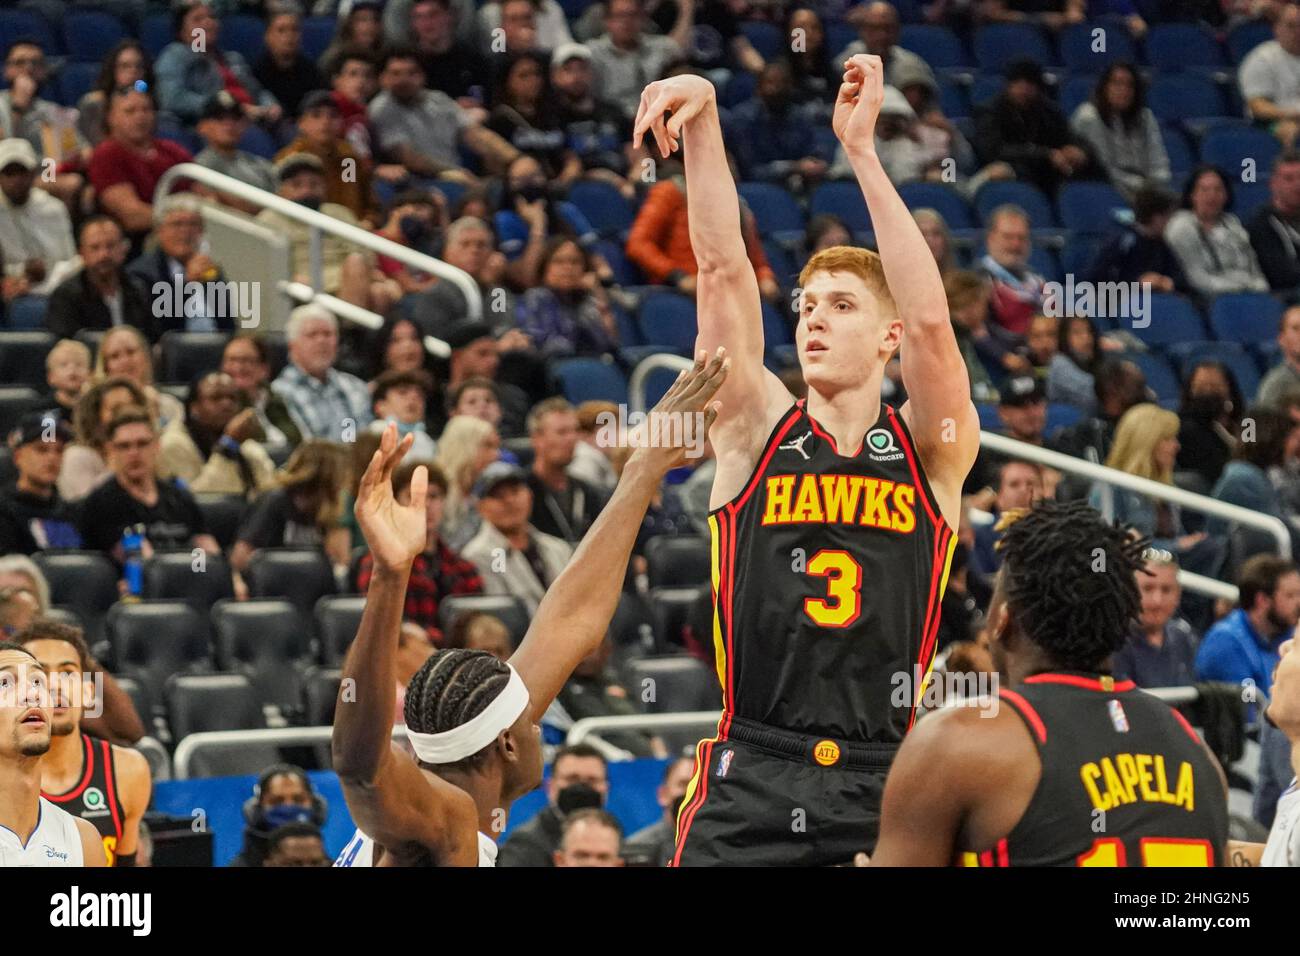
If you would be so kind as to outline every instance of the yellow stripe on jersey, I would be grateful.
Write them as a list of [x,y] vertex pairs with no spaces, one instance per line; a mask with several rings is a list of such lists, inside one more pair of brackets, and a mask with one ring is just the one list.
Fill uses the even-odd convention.
[[959,866],[976,868],[980,867],[979,857],[977,853],[969,852],[962,852],[960,856]]
[[723,639],[720,606],[723,599],[720,589],[720,530],[718,516],[709,516],[711,544],[711,582],[715,598],[713,617],[713,638],[715,653],[715,663],[719,684],[722,689],[724,711],[730,702],[726,698],[727,682],[726,678],[727,670],[726,647]]
[[[952,560],[954,555],[957,542],[957,536],[955,533],[950,536],[944,561],[944,567],[939,586],[938,600],[940,604],[945,593],[950,573]],[[925,674],[920,683],[917,700],[924,700],[925,691],[932,676],[934,662],[936,655],[933,651],[925,665]]]
[[682,800],[680,801],[675,825],[675,832],[674,845],[680,841],[681,833],[681,821],[686,810],[690,805],[701,780],[702,775],[705,770],[703,759],[704,747],[710,741],[702,740],[697,743],[695,758],[695,769]]

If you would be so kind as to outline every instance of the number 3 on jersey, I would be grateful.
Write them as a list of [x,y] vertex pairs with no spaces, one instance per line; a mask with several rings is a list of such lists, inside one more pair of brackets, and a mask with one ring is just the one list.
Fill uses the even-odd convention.
[[845,627],[857,620],[861,610],[862,568],[848,552],[841,550],[822,550],[813,555],[806,567],[806,573],[827,578],[827,598],[805,598],[804,610],[814,622],[822,627],[839,628]]

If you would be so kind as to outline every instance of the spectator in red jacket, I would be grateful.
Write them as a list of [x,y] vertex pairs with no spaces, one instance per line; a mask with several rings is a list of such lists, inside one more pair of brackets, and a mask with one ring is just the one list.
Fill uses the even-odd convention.
[[[627,257],[639,266],[649,281],[668,284],[689,295],[694,295],[698,267],[690,241],[684,177],[675,176],[658,183],[649,191],[633,225],[626,244]],[[761,293],[766,300],[774,301],[780,297],[780,289],[773,271],[767,261],[751,213],[743,207],[739,210],[748,256],[757,276]]]

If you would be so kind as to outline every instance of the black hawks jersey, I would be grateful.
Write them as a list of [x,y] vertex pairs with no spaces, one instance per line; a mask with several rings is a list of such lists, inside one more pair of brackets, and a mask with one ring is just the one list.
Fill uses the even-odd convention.
[[74,788],[62,794],[41,793],[43,797],[75,816],[80,817],[93,825],[101,836],[109,866],[114,865],[117,846],[122,834],[124,815],[117,787],[116,767],[110,742],[81,733],[84,756],[82,778]]
[[1220,774],[1185,717],[1157,698],[1138,690],[1132,681],[1117,681],[1107,676],[1046,672],[1030,677],[1013,689],[1000,691],[1001,702],[1011,706],[1026,724],[1042,762],[1041,780],[1024,814],[1011,833],[990,852],[963,855],[962,863],[984,866],[1220,866],[1228,834],[1226,797]]
[[852,742],[898,743],[913,723],[920,688],[933,659],[943,591],[955,537],[941,515],[919,463],[911,437],[897,412],[886,405],[856,451],[842,456],[833,438],[810,417],[801,399],[784,415],[769,437],[753,475],[737,498],[710,513],[716,664],[725,699],[718,737],[725,740],[733,717],[777,728]]

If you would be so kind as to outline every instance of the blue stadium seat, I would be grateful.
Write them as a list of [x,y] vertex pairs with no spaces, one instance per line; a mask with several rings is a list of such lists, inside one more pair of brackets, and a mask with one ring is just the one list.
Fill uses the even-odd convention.
[[802,234],[806,225],[802,208],[786,189],[767,183],[741,183],[738,187],[739,194],[754,214],[761,236],[770,236],[783,233]]
[[1174,74],[1157,75],[1148,90],[1147,101],[1156,118],[1162,122],[1181,122],[1189,120],[1228,116],[1229,112],[1220,88],[1209,78],[1195,74]]
[[799,270],[794,257],[784,244],[771,238],[760,240],[769,265],[775,274],[778,282],[784,289],[793,286]]
[[1182,131],[1171,125],[1161,124],[1161,137],[1169,158],[1172,178],[1176,181],[1189,172],[1196,164],[1195,156],[1186,136]]
[[1152,67],[1159,71],[1177,72],[1193,68],[1216,69],[1225,66],[1222,48],[1212,32],[1206,27],[1189,23],[1157,23],[1150,27],[1144,42],[1145,60]]
[[1065,78],[1059,89],[1058,96],[1058,102],[1061,109],[1068,120],[1079,106],[1090,99],[1093,93],[1097,80],[1095,76],[1087,74],[1072,74]]
[[982,73],[977,75],[969,91],[969,99],[973,109],[985,105],[1001,93],[1006,84],[1005,77],[997,73]]
[[810,215],[828,213],[838,215],[852,233],[871,232],[872,228],[870,217],[859,187],[855,182],[828,182],[820,185],[813,191],[810,201]]
[[[1247,222],[1259,207],[1270,202],[1270,192],[1268,183],[1264,181],[1257,181],[1252,183],[1234,182],[1232,186],[1233,197],[1232,212],[1238,216],[1243,222]],[[1266,179],[1268,171],[1264,170],[1262,174]]]
[[794,319],[788,319],[771,303],[764,301],[762,305],[762,321],[765,349],[769,351],[780,346],[794,344],[793,330],[791,323]]
[[1169,402],[1178,402],[1180,394],[1180,382],[1165,356],[1152,352],[1147,353],[1126,353],[1119,357],[1133,362],[1143,371],[1148,387],[1154,391],[1162,406]]
[[1001,428],[1001,421],[998,415],[996,404],[990,403],[978,403],[977,408],[981,429],[988,431],[999,431]]
[[668,368],[658,367],[648,373],[645,379],[645,407],[649,409],[654,407],[671,386],[677,377],[677,371]]
[[19,39],[29,39],[38,42],[47,56],[62,52],[62,47],[54,31],[44,16],[32,10],[20,9],[0,10],[0,55],[7,55],[9,47]]
[[595,230],[603,237],[614,237],[630,228],[635,218],[635,210],[630,202],[613,186],[605,182],[590,180],[579,180],[570,187],[567,197],[588,219]]
[[[832,57],[836,57],[848,46],[859,39],[858,31],[852,26],[840,20],[824,19],[823,23],[825,32],[825,46]],[[908,27],[902,27],[904,31]]]
[[902,24],[919,24],[924,22],[925,17],[922,5],[922,0],[888,0],[898,13],[899,19]]
[[772,60],[780,57],[785,45],[781,29],[772,24],[755,21],[744,21],[740,24],[741,32],[759,54],[766,60]]
[[1152,293],[1147,325],[1143,328],[1135,327],[1131,321],[1122,321],[1120,326],[1148,345],[1167,346],[1180,342],[1205,340],[1208,334],[1201,315],[1189,300],[1176,294]]
[[1118,210],[1128,209],[1128,205],[1124,198],[1114,187],[1102,182],[1070,182],[1063,185],[1057,198],[1060,221],[1065,228],[1078,232],[1100,235],[1111,231],[1115,224],[1114,213]]
[[1029,217],[1032,229],[1048,229],[1058,227],[1058,222],[1047,197],[1032,184],[1016,181],[990,181],[983,185],[974,198],[973,203],[981,222],[987,225],[994,209],[1005,204],[1013,204],[1023,209]]
[[1036,26],[1025,23],[1003,23],[984,26],[976,31],[973,42],[973,49],[976,63],[981,70],[1002,73],[1008,64],[1017,60],[1027,58],[1046,66],[1054,63],[1055,59],[1046,33]]
[[56,78],[59,94],[59,101],[66,106],[76,106],[80,99],[93,88],[100,70],[100,63],[70,61],[65,63]]
[[1087,275],[1101,248],[1102,240],[1094,237],[1073,236],[1060,251],[1060,257],[1063,274],[1073,274],[1077,281]]
[[1220,361],[1230,369],[1243,395],[1252,396],[1257,392],[1261,376],[1258,367],[1243,344],[1236,342],[1212,341],[1189,341],[1172,344],[1167,350],[1181,372],[1181,377],[1184,381],[1194,366],[1202,360]]
[[65,12],[63,24],[64,41],[71,57],[78,61],[99,63],[126,34],[121,22],[111,14],[96,10],[78,10],[74,8]]
[[624,248],[621,243],[609,240],[600,240],[596,245],[595,250],[601,254],[614,272],[615,278],[620,286],[633,286],[645,284],[645,280],[638,267],[626,255]]
[[263,128],[255,124],[248,124],[246,129],[238,144],[238,148],[254,155],[270,160],[275,156],[277,150],[274,140]]
[[909,209],[933,208],[943,217],[950,230],[956,231],[974,229],[976,225],[971,209],[966,200],[952,187],[941,183],[916,182],[903,184],[899,189],[900,195]]
[[645,295],[638,311],[638,322],[643,339],[648,345],[662,346],[664,350],[686,355],[692,354],[697,333],[696,311],[694,301],[686,296],[675,292],[665,291],[651,291]]
[[589,400],[604,400],[624,405],[628,399],[627,382],[621,369],[616,365],[598,358],[580,357],[555,361],[550,366],[566,398],[576,405]]
[[1282,148],[1279,140],[1264,130],[1248,126],[1233,124],[1209,129],[1200,143],[1200,155],[1203,162],[1210,163],[1227,172],[1231,178],[1238,179],[1243,171],[1243,161],[1249,159],[1254,161],[1256,177],[1261,180],[1267,178],[1273,161]]
[[220,44],[222,49],[239,52],[251,65],[261,54],[264,44],[265,25],[260,18],[245,14],[235,14],[222,17],[220,23]]
[[753,97],[756,89],[756,78],[753,74],[746,71],[738,71],[732,75],[718,95],[718,101],[721,106],[727,108],[733,108]]
[[152,59],[156,60],[162,49],[168,44],[174,40],[171,29],[171,17],[168,12],[150,14],[142,19],[139,37],[140,41]]
[[634,314],[625,309],[616,303],[610,303],[616,321],[620,345],[624,347],[634,347],[642,345],[639,328],[636,323]]
[[301,43],[304,54],[312,60],[319,60],[321,56],[328,47],[334,35],[336,28],[336,21],[334,17],[328,16],[308,16],[303,22]]
[[416,180],[411,184],[417,188],[424,188],[439,191],[443,196],[449,208],[455,205],[467,191],[467,186],[462,183],[449,180]]
[[47,299],[43,296],[29,296],[25,295],[17,298],[9,303],[6,319],[7,328],[14,330],[38,330],[44,328],[47,305]]
[[947,27],[924,24],[901,26],[898,45],[918,55],[934,70],[967,68],[972,65],[959,37]]
[[939,105],[944,115],[950,119],[955,119],[969,117],[972,112],[970,103],[964,86],[942,76],[938,78],[939,84]]
[[1214,299],[1210,309],[1210,326],[1216,338],[1231,342],[1251,343],[1274,339],[1280,330],[1283,307],[1277,299],[1265,293],[1221,294]]
[[[1069,70],[1075,73],[1099,74],[1113,62],[1136,63],[1138,58],[1136,46],[1124,25],[1119,22],[1089,22],[1067,26],[1058,37],[1063,62]],[[1093,38],[1096,30],[1104,31],[1098,38],[1100,44]],[[1104,47],[1099,52],[1094,46]]]
[[1082,411],[1078,406],[1066,403],[1054,402],[1048,404],[1044,434],[1051,435],[1060,429],[1072,426],[1079,422],[1082,418]]
[[1242,23],[1233,28],[1227,36],[1226,43],[1231,61],[1238,65],[1255,46],[1273,39],[1273,31],[1269,23],[1263,20],[1255,20]]

